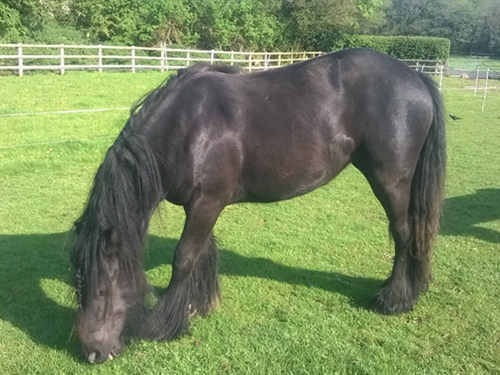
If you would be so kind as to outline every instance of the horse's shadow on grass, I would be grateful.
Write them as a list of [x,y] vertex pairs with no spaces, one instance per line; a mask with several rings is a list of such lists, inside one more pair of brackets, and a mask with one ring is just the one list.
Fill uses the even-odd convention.
[[480,224],[496,220],[500,220],[500,189],[479,189],[473,194],[449,198],[445,200],[443,218],[441,222],[441,234],[446,235],[466,237],[472,237],[487,242],[500,244],[500,232],[480,226]]
[[[67,233],[15,235],[0,235],[0,319],[16,327],[25,333],[37,344],[64,351],[76,357],[80,352],[77,342],[69,339],[77,305],[71,292],[62,298],[68,303],[60,304],[49,297],[42,286],[43,280],[54,280],[58,282],[69,283],[70,278],[68,254],[69,244],[65,246],[70,237]],[[371,297],[381,285],[383,281],[362,277],[353,277],[334,272],[325,272],[292,267],[276,263],[269,259],[245,257],[227,249],[222,249],[220,274],[226,275],[263,278],[290,284],[319,288],[334,293],[345,295],[354,307],[368,309]],[[500,233],[494,230],[478,227],[477,224],[500,219],[500,189],[483,189],[471,195],[451,198],[446,201],[444,218],[442,224],[442,234],[457,236],[471,236],[492,243],[500,243]],[[146,257],[146,270],[171,262],[177,240],[152,236],[149,241],[149,247]]]
[[[81,353],[76,339],[70,339],[77,304],[70,290],[62,298],[66,303],[61,304],[52,299],[42,286],[43,280],[54,280],[59,283],[70,283],[68,252],[64,247],[70,236],[65,232],[43,235],[0,235],[0,320],[10,323],[25,333],[37,344],[64,351],[76,357]],[[348,276],[336,273],[294,268],[276,263],[269,259],[245,257],[229,250],[221,249],[221,261],[220,274],[263,278],[293,284],[319,288],[347,296],[353,305],[360,308],[368,308],[370,298],[380,287],[382,280]],[[163,238],[150,236],[146,258],[146,270],[171,262],[177,239]]]

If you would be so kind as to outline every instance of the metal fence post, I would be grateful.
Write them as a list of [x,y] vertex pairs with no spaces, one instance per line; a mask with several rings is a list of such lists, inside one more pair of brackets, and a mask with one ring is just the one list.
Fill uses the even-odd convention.
[[475,98],[477,95],[477,91],[478,85],[479,73],[480,67],[478,64],[476,73],[475,88],[474,94]]
[[486,74],[486,80],[485,85],[483,98],[482,109],[481,111],[484,112],[484,110],[486,98],[488,87],[488,81],[490,68],[488,66]]

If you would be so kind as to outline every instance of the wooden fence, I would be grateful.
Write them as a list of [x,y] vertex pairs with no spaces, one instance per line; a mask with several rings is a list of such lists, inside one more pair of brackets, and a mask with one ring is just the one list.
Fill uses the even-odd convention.
[[[64,74],[66,70],[82,70],[89,69],[101,72],[108,69],[136,71],[141,70],[153,69],[163,71],[174,70],[186,67],[199,62],[212,64],[219,63],[241,66],[246,71],[264,70],[286,65],[321,55],[323,52],[261,52],[207,51],[191,49],[176,49],[168,48],[164,44],[160,48],[148,47],[142,47],[71,45],[4,44],[0,44],[0,71],[12,71],[21,76],[28,70],[54,70]],[[435,74],[442,74],[442,61],[430,60],[402,60],[414,69]]]
[[321,55],[321,52],[259,52],[207,51],[191,49],[173,49],[163,46],[159,48],[149,47],[141,47],[70,45],[1,44],[0,45],[0,70],[16,71],[21,77],[26,70],[57,70],[62,74],[69,69],[75,70],[92,69],[101,72],[106,69],[127,70],[134,72],[138,70],[154,69],[164,71],[179,69],[200,62],[212,64],[221,63],[240,66],[247,71],[263,70],[286,65]]

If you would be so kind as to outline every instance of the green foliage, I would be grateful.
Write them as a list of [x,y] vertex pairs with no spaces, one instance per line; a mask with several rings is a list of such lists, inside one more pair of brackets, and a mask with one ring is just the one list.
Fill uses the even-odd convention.
[[475,51],[495,53],[500,53],[500,2],[496,0],[392,0],[386,7],[385,21],[381,27],[374,29],[380,33],[396,35],[413,35],[446,37],[450,39],[453,52],[469,53]]
[[[452,52],[466,53],[475,51],[493,53],[500,53],[500,2],[495,0],[253,0],[31,0],[1,0],[0,5],[0,41],[15,43],[29,41],[44,43],[72,43],[156,46],[163,42],[170,46],[243,51],[250,50],[315,50],[330,51],[334,39],[335,46],[342,45],[354,35],[393,35],[439,37],[450,39]],[[421,43],[412,44],[406,43],[394,48],[397,53],[406,56],[418,56],[425,46]],[[431,55],[443,55],[442,48],[430,43]]]
[[188,0],[172,0],[168,1],[162,0],[151,0],[141,6],[142,20],[139,32],[137,44],[158,45],[163,42],[169,45],[180,45],[193,47],[197,45],[199,39],[199,35],[196,31],[196,25],[198,20],[198,16],[190,5]]
[[19,41],[20,36],[26,33],[26,28],[22,25],[20,15],[18,11],[14,9],[9,7],[3,3],[0,3],[0,41],[6,43],[14,42]]
[[336,41],[332,49],[337,49],[361,47],[374,49],[388,54],[401,59],[411,59],[440,60],[445,61],[449,58],[450,50],[450,40],[444,38],[422,37],[383,36],[357,35],[348,35]]
[[109,41],[113,43],[122,44],[133,45],[138,31],[139,25],[142,21],[140,17],[141,2],[134,0],[95,0],[91,1],[83,0],[73,0],[72,13],[75,19],[76,27],[81,30],[86,34],[90,41],[104,42]]
[[286,29],[288,39],[299,48],[310,50],[321,50],[325,51],[329,50],[332,39],[337,38],[347,33],[352,32],[358,28],[360,24],[364,22],[371,17],[377,8],[381,7],[382,1],[378,0],[296,0],[292,2],[286,2],[287,5],[282,9],[284,19],[286,19]]
[[69,45],[74,44],[87,44],[87,40],[81,31],[77,30],[72,26],[64,26],[54,22],[49,23],[45,23],[40,29],[32,31],[26,36],[21,39],[24,43],[57,44],[65,44]]
[[16,0],[4,0],[0,12],[3,17],[0,26],[5,41],[20,42],[22,36],[37,42],[53,43],[56,27],[60,26],[61,40],[56,45],[74,37],[74,43],[83,40],[87,43],[138,45],[158,46],[162,41],[169,45],[242,51],[253,50],[328,49],[331,38],[356,29],[362,24],[372,19],[375,11],[380,8],[383,0],[298,0],[294,1],[262,0],[55,0],[27,0],[20,2]]
[[217,49],[243,51],[248,50],[270,50],[279,46],[282,36],[282,24],[273,14],[269,13],[269,8],[261,0],[244,0],[236,1],[216,0],[198,0],[193,2],[199,19],[196,29],[200,36],[199,47],[206,49]]

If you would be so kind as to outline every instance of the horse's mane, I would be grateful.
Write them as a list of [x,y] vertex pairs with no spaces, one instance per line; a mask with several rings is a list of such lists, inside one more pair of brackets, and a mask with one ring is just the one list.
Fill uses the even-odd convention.
[[[72,255],[73,264],[75,268],[77,290],[82,287],[82,280],[86,281],[83,285],[87,291],[102,287],[95,283],[99,278],[95,275],[105,275],[104,262],[107,246],[112,230],[116,231],[122,244],[118,257],[121,269],[127,273],[126,279],[137,289],[145,291],[145,281],[142,272],[142,244],[152,212],[163,196],[160,177],[154,153],[147,145],[143,137],[132,133],[127,135],[122,133],[108,151],[106,157],[97,171],[84,213],[75,223],[78,236]],[[81,305],[81,289],[78,301]]]
[[76,276],[75,283],[80,306],[82,301],[82,289],[86,291],[95,290],[103,285],[96,285],[96,280],[103,279],[95,275],[105,275],[104,258],[107,246],[106,241],[110,236],[111,229],[116,231],[122,244],[118,257],[121,263],[120,269],[127,273],[126,278],[134,287],[145,290],[146,284],[142,271],[142,246],[151,214],[166,193],[162,187],[158,163],[158,157],[150,146],[149,141],[139,130],[162,101],[177,87],[191,78],[206,72],[237,73],[241,70],[232,66],[204,65],[196,65],[189,68],[179,70],[176,75],[166,80],[135,104],[131,109],[131,114],[124,128],[108,151],[96,174],[86,207],[82,215],[75,223],[78,237],[71,256]]

